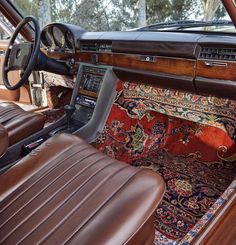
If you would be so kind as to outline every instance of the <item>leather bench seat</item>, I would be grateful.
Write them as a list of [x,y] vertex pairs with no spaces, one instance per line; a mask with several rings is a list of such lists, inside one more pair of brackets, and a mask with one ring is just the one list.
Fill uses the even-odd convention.
[[137,245],[152,244],[154,237],[153,215],[164,193],[165,187],[163,179],[157,174],[151,171],[132,167],[124,163],[114,160],[100,152],[77,137],[72,135],[63,134],[55,136],[47,141],[12,168],[0,176],[0,244],[36,244],[40,243],[47,244],[78,244],[82,245],[101,244],[117,245],[122,244],[133,244]]
[[5,128],[1,125],[0,126],[0,157],[6,152],[8,147],[9,141],[8,134]]
[[39,113],[29,112],[25,111],[17,105],[9,102],[10,103],[1,103],[0,106],[0,124],[5,127],[8,132],[9,140],[9,145],[12,145],[29,136],[37,132],[42,129],[45,123],[45,116]]

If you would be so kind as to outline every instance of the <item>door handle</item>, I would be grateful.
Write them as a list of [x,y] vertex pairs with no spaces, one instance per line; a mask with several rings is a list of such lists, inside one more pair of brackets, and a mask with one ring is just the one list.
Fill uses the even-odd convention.
[[227,67],[227,63],[223,62],[211,61],[205,61],[204,64],[209,67],[218,67],[216,66],[221,67]]

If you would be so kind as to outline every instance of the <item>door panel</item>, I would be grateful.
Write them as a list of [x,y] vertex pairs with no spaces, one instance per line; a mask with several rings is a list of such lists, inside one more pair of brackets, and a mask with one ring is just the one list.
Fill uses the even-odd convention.
[[[7,90],[3,83],[2,78],[2,67],[5,55],[4,54],[7,48],[8,42],[9,41],[4,40],[0,40],[0,100],[4,100],[19,101],[20,95],[20,89],[13,91]],[[20,76],[18,71],[12,71],[11,73],[10,71],[8,75],[10,83],[13,84],[19,80]]]

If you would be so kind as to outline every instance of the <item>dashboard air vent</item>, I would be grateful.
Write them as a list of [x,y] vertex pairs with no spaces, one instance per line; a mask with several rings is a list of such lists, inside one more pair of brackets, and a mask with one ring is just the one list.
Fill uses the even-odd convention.
[[87,43],[81,43],[81,51],[85,51],[98,52],[111,52],[112,50],[112,43],[110,42],[99,42],[101,43],[93,42],[95,43],[89,42],[85,42]]
[[199,58],[204,59],[212,59],[221,60],[232,61],[236,61],[236,48],[220,48],[208,47],[204,47],[202,48],[200,53]]
[[96,52],[97,50],[97,44],[95,43],[85,43],[83,44],[82,42],[81,47],[81,51],[91,51]]

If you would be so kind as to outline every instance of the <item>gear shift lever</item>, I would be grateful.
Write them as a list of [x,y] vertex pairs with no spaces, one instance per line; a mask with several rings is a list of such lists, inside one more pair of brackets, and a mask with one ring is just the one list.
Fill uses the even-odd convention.
[[68,127],[69,127],[71,122],[72,116],[74,112],[76,109],[77,108],[73,105],[69,104],[67,105],[66,106],[65,104],[64,109],[66,113]]

